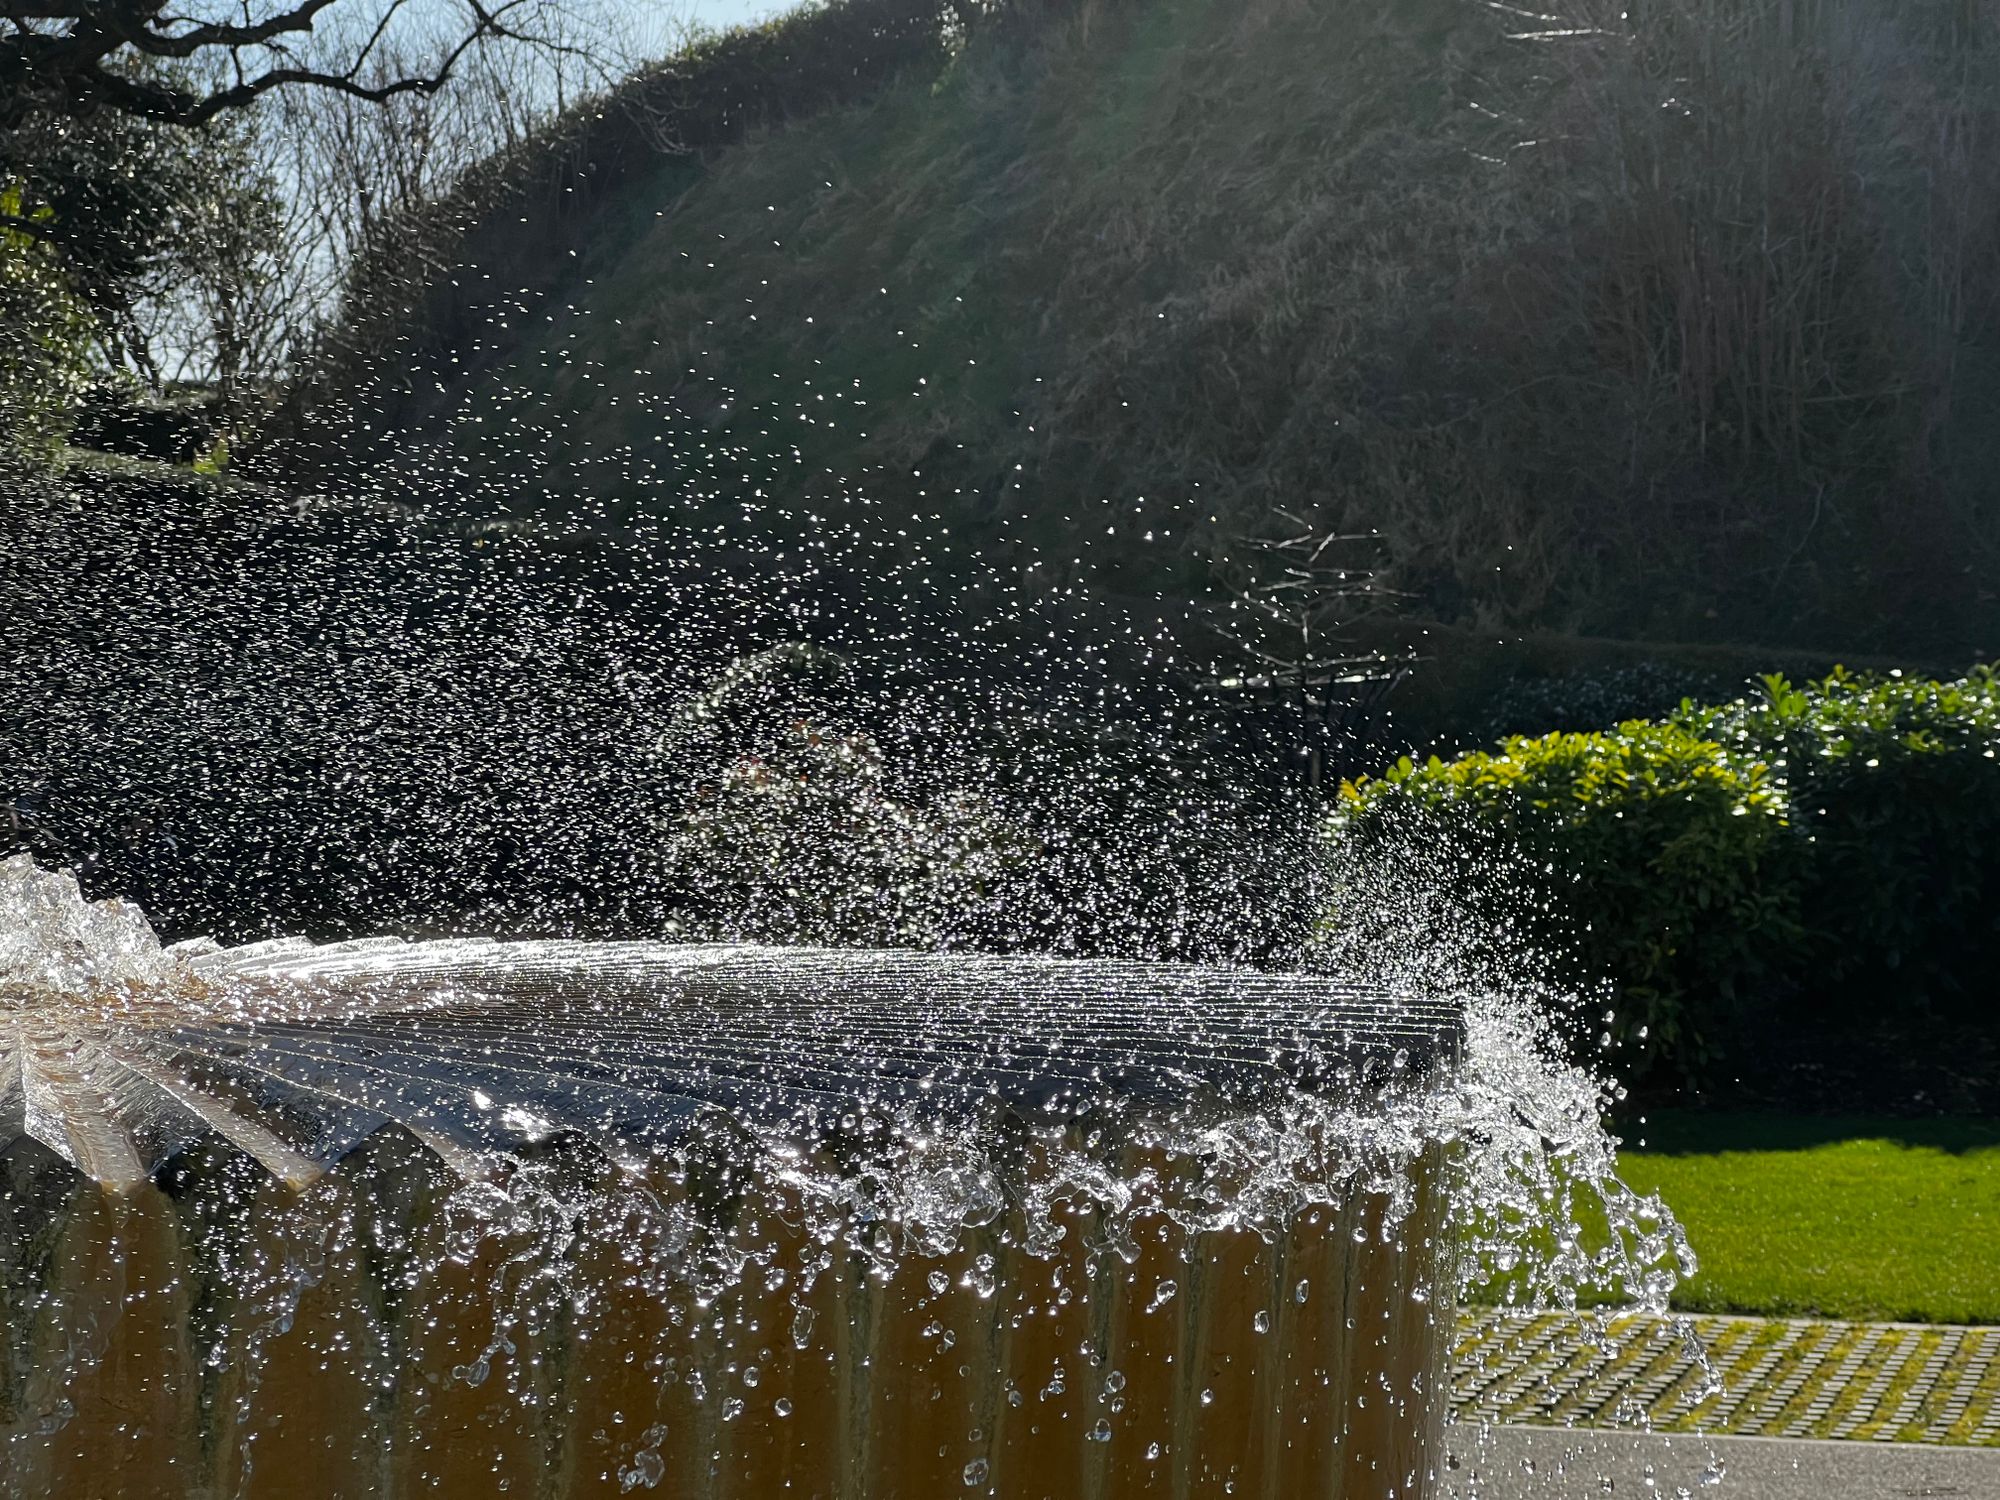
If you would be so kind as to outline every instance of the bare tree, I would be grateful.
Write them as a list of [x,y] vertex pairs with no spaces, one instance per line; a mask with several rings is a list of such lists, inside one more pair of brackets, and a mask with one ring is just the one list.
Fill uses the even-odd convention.
[[1389,595],[1371,565],[1377,538],[1329,529],[1298,513],[1274,508],[1265,534],[1241,538],[1223,580],[1232,599],[1221,631],[1255,675],[1289,683],[1302,683],[1324,678],[1365,661],[1344,631],[1379,612]]
[[187,194],[177,202],[176,254],[164,259],[135,314],[148,365],[162,384],[203,386],[215,394],[226,431],[235,429],[255,391],[276,382],[301,337],[303,311],[316,301],[308,226],[266,156],[263,123],[252,111],[212,121],[203,134],[207,165],[203,191]]
[[1380,538],[1366,534],[1349,534],[1287,509],[1273,508],[1261,533],[1240,538],[1220,571],[1230,599],[1217,627],[1241,666],[1212,685],[1227,698],[1242,703],[1282,706],[1305,734],[1306,780],[1316,789],[1322,782],[1329,753],[1352,752],[1369,733],[1385,697],[1404,676],[1404,662],[1359,645],[1352,633],[1357,626],[1386,612],[1392,596],[1372,567]]
[[[311,87],[375,104],[406,95],[432,95],[444,88],[467,59],[489,43],[514,40],[553,50],[563,46],[541,28],[550,0],[450,0],[446,11],[398,0],[205,0],[170,7],[168,0],[0,0],[0,130],[40,113],[84,119],[104,109],[172,125],[194,127],[285,87]],[[415,29],[428,43],[396,69],[381,68],[386,52]],[[334,56],[311,44],[336,20],[347,44]]]
[[[403,92],[375,102],[366,94],[309,89],[279,91],[253,111],[263,133],[264,158],[286,187],[291,268],[300,279],[289,302],[288,356],[295,359],[325,332],[358,262],[406,263],[414,280],[437,271],[424,236],[425,208],[451,198],[474,166],[504,157],[585,101],[601,97],[644,61],[647,39],[638,21],[647,8],[615,0],[538,0],[537,43],[485,46],[468,56],[446,86],[431,92]],[[363,78],[380,86],[413,73],[445,37],[414,32],[377,46]],[[335,28],[313,42],[316,57],[336,58],[353,53],[357,40]],[[650,0],[653,15],[671,17],[672,0]]]
[[[398,78],[412,76],[448,37],[421,33],[377,43],[362,78],[370,89],[361,94],[321,90],[289,90],[268,100],[261,111],[270,162],[285,177],[324,287],[337,287],[354,259],[422,205],[445,197],[470,165],[519,145],[543,124],[588,97],[602,92],[642,60],[631,7],[607,2],[565,6],[542,0],[535,45],[482,47],[437,91],[395,93],[375,102],[373,96]],[[336,32],[315,42],[313,55],[330,63],[357,50],[362,41]]]
[[[156,389],[181,382],[213,390],[230,431],[313,343],[358,255],[394,242],[422,205],[447,195],[471,165],[522,143],[557,114],[603,92],[641,61],[640,20],[674,14],[666,0],[340,0],[202,0],[170,10],[149,0],[0,0],[0,191],[0,231],[47,242],[91,300],[104,363]],[[99,275],[92,259],[114,244],[124,248]]]

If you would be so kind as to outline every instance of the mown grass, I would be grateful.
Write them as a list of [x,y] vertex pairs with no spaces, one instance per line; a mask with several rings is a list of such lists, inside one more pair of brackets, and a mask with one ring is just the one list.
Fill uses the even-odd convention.
[[1699,1274],[1679,1289],[1673,1305],[1689,1311],[1947,1322],[2000,1323],[2000,1121],[1900,1120],[1671,1113],[1627,1126],[1622,1172],[1633,1188],[1659,1192],[1686,1228],[1701,1264]]

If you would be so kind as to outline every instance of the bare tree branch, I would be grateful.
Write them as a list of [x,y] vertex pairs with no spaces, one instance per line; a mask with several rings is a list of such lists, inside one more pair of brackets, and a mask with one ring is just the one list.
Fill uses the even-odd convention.
[[[542,8],[543,0],[463,0],[454,32],[433,58],[393,77],[378,76],[370,69],[408,0],[391,0],[366,24],[366,32],[344,57],[305,62],[296,48],[343,0],[298,0],[258,12],[255,3],[242,5],[240,18],[203,18],[167,12],[164,0],[4,0],[0,7],[0,45],[0,129],[11,128],[35,113],[83,117],[103,108],[174,126],[197,128],[228,111],[245,109],[270,91],[293,87],[321,89],[371,103],[443,90],[469,51],[500,40],[560,51],[573,51],[515,21]],[[174,71],[132,67],[134,60],[180,66]],[[209,63],[207,85],[197,81],[203,61]]]
[[64,239],[55,226],[43,221],[0,211],[0,229],[25,233],[39,240],[53,244],[61,244]]
[[1272,682],[1304,687],[1371,659],[1366,652],[1358,656],[1343,630],[1378,612],[1390,594],[1364,559],[1372,562],[1374,538],[1319,524],[1295,512],[1274,507],[1268,517],[1266,534],[1242,537],[1226,582],[1232,601],[1230,615],[1217,623],[1218,632]]
[[[105,28],[117,36],[121,43],[154,57],[186,59],[205,48],[220,47],[233,48],[260,45],[288,33],[309,32],[317,15],[337,0],[307,0],[298,6],[249,24],[191,23],[184,32],[155,29],[176,24],[180,18],[113,16]],[[389,10],[399,9],[403,0],[396,0]]]

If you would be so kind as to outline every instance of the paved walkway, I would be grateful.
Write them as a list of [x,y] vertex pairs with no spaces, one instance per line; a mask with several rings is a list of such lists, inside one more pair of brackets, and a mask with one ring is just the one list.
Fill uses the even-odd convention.
[[[1483,1310],[1461,1318],[1454,1397],[1459,1420],[1574,1426],[1649,1427],[1658,1433],[1696,1432],[2000,1447],[2000,1327],[1886,1324],[1703,1316],[1685,1320],[1627,1316],[1610,1321],[1608,1338],[1599,1337],[1588,1319],[1566,1314],[1518,1315]],[[1704,1370],[1690,1332],[1708,1352],[1710,1370]]]
[[1441,1491],[1446,1500],[1600,1500],[1628,1496],[1646,1500],[1844,1500],[1993,1500],[2000,1495],[2000,1450],[1926,1445],[1732,1437],[1701,1437],[1517,1427],[1480,1429],[1457,1425],[1446,1430],[1448,1465]]

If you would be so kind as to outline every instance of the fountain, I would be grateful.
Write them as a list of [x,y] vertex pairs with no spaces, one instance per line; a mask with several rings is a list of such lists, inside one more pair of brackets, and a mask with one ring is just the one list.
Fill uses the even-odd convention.
[[588,1495],[1447,1498],[1459,1483],[1442,1448],[1455,1300],[1504,1276],[1511,1303],[1574,1310],[1585,1293],[1660,1312],[1689,1259],[1673,1216],[1618,1182],[1605,1082],[1567,1060],[1557,1030],[1579,1011],[1427,876],[1428,849],[1391,850],[1371,869],[1329,868],[1312,799],[1252,761],[1188,690],[1187,632],[1116,601],[1011,583],[937,536],[880,557],[874,506],[759,517],[748,541],[693,528],[673,478],[628,474],[640,502],[614,516],[470,488],[446,468],[343,496],[47,488],[4,539],[13,608],[0,609],[0,751],[24,856],[0,868],[0,1496]]
[[704,945],[479,940],[159,945],[135,907],[82,901],[73,881],[16,856],[0,868],[0,1160],[6,1174],[0,1288],[9,1342],[0,1391],[7,1492],[25,1495],[814,1494],[827,1496],[1434,1495],[1453,1288],[1445,1147],[1429,1104],[1460,1059],[1466,1032],[1457,1005],[1294,975],[1150,963]]
[[[25,857],[0,869],[0,1497],[517,1495],[1159,1497],[1434,1497],[1454,1493],[1442,1446],[1454,1299],[1502,1270],[1523,1304],[1573,1308],[1586,1288],[1659,1311],[1686,1261],[1672,1217],[1617,1182],[1605,1083],[1565,1060],[1551,1021],[1565,1007],[1424,886],[1425,852],[1329,874],[1316,801],[1245,745],[1193,684],[1214,676],[1208,623],[1094,584],[1082,559],[985,559],[891,476],[824,474],[801,490],[785,400],[686,404],[669,384],[649,406],[648,453],[575,454],[561,442],[572,413],[529,392],[477,398],[455,419],[481,463],[408,461],[327,484],[140,485],[101,476],[37,482],[0,539],[0,761]],[[1326,942],[1330,884],[1351,918]]]

